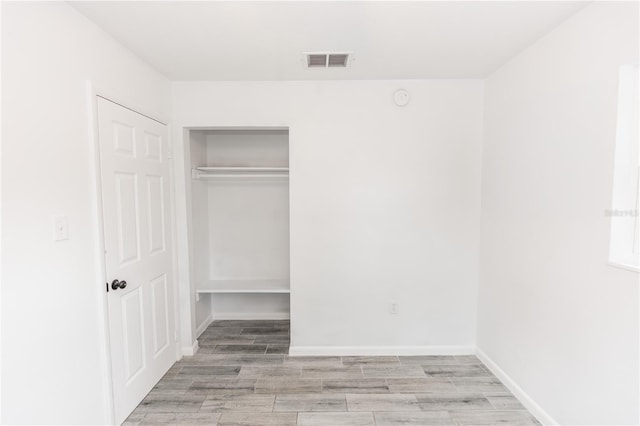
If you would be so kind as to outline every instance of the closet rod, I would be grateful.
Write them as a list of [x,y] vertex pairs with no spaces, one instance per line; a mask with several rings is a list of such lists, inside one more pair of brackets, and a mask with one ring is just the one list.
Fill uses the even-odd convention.
[[288,172],[288,168],[228,168],[224,167],[216,168],[213,167],[209,168],[192,168],[192,178],[194,179],[231,178],[249,178],[253,177],[262,178],[267,178],[271,177],[280,178],[287,178],[289,174]]
[[195,169],[202,172],[236,172],[259,172],[269,173],[276,172],[288,172],[289,168],[287,167],[280,167],[258,166],[203,166],[201,167],[196,167]]
[[195,179],[201,179],[224,178],[268,178],[272,177],[277,178],[288,178],[288,174],[273,174],[275,173],[267,174],[254,174],[256,173],[248,174],[241,174],[237,173],[231,174],[224,174],[217,173],[213,174],[200,174]]

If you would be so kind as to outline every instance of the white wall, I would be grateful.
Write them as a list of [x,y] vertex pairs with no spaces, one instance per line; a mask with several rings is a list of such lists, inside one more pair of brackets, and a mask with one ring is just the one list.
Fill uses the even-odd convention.
[[[9,424],[99,424],[107,422],[105,354],[102,324],[102,293],[105,288],[98,265],[93,156],[86,81],[90,79],[102,90],[149,114],[165,118],[169,116],[169,87],[167,81],[118,44],[65,3],[4,3],[2,7],[2,376],[2,422]],[[54,215],[68,215],[69,241],[53,243],[51,219]]]
[[[209,279],[289,279],[289,205],[288,180],[280,178],[256,179],[222,179],[206,180],[209,206],[209,222],[210,266]],[[284,131],[270,132],[255,132],[213,132],[207,136],[208,150],[204,165],[288,167],[288,133]]]
[[483,143],[482,230],[478,341],[479,349],[502,369],[544,412],[544,418],[564,424],[639,424],[638,274],[608,266],[609,223],[604,211],[611,207],[614,147],[616,132],[617,81],[620,64],[638,63],[638,3],[591,4],[502,67],[486,80],[485,138]]
[[216,180],[208,179],[209,225],[210,258],[209,256],[210,273],[206,279],[218,280],[233,279],[264,279],[289,280],[289,218],[288,187],[286,179],[271,178],[258,181],[254,179],[225,179],[221,178]]
[[[412,351],[472,351],[475,343],[477,267],[478,263],[483,82],[470,80],[430,81],[247,82],[173,83],[173,108],[177,156],[183,141],[182,127],[221,126],[288,126],[290,130],[291,306],[293,350],[300,353],[353,351],[362,353]],[[401,87],[408,89],[413,99],[404,109],[393,105],[393,91]],[[399,314],[393,317],[388,311],[390,301],[399,302]]]

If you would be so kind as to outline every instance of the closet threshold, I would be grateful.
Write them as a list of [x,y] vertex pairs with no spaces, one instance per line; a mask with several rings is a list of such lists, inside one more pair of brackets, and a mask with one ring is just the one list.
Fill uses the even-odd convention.
[[211,280],[205,281],[199,284],[197,289],[197,293],[223,293],[227,294],[250,293],[254,294],[261,293],[269,293],[290,294],[289,280],[241,280],[227,279],[225,280]]
[[207,178],[232,177],[288,177],[289,169],[288,167],[246,167],[212,166],[210,167],[199,167],[192,169],[192,178],[195,179]]

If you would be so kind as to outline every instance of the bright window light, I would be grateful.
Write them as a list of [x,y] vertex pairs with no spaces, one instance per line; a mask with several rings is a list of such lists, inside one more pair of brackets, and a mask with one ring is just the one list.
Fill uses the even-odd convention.
[[640,271],[640,225],[638,212],[640,199],[639,147],[639,116],[638,101],[639,97],[638,72],[638,66],[621,66],[619,80],[617,121],[612,208],[606,212],[611,219],[610,264],[635,271]]

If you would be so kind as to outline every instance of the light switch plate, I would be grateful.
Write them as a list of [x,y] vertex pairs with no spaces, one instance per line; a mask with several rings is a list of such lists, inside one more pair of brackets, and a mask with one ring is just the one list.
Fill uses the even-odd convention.
[[68,221],[66,216],[53,216],[54,236],[54,241],[62,241],[68,239]]

